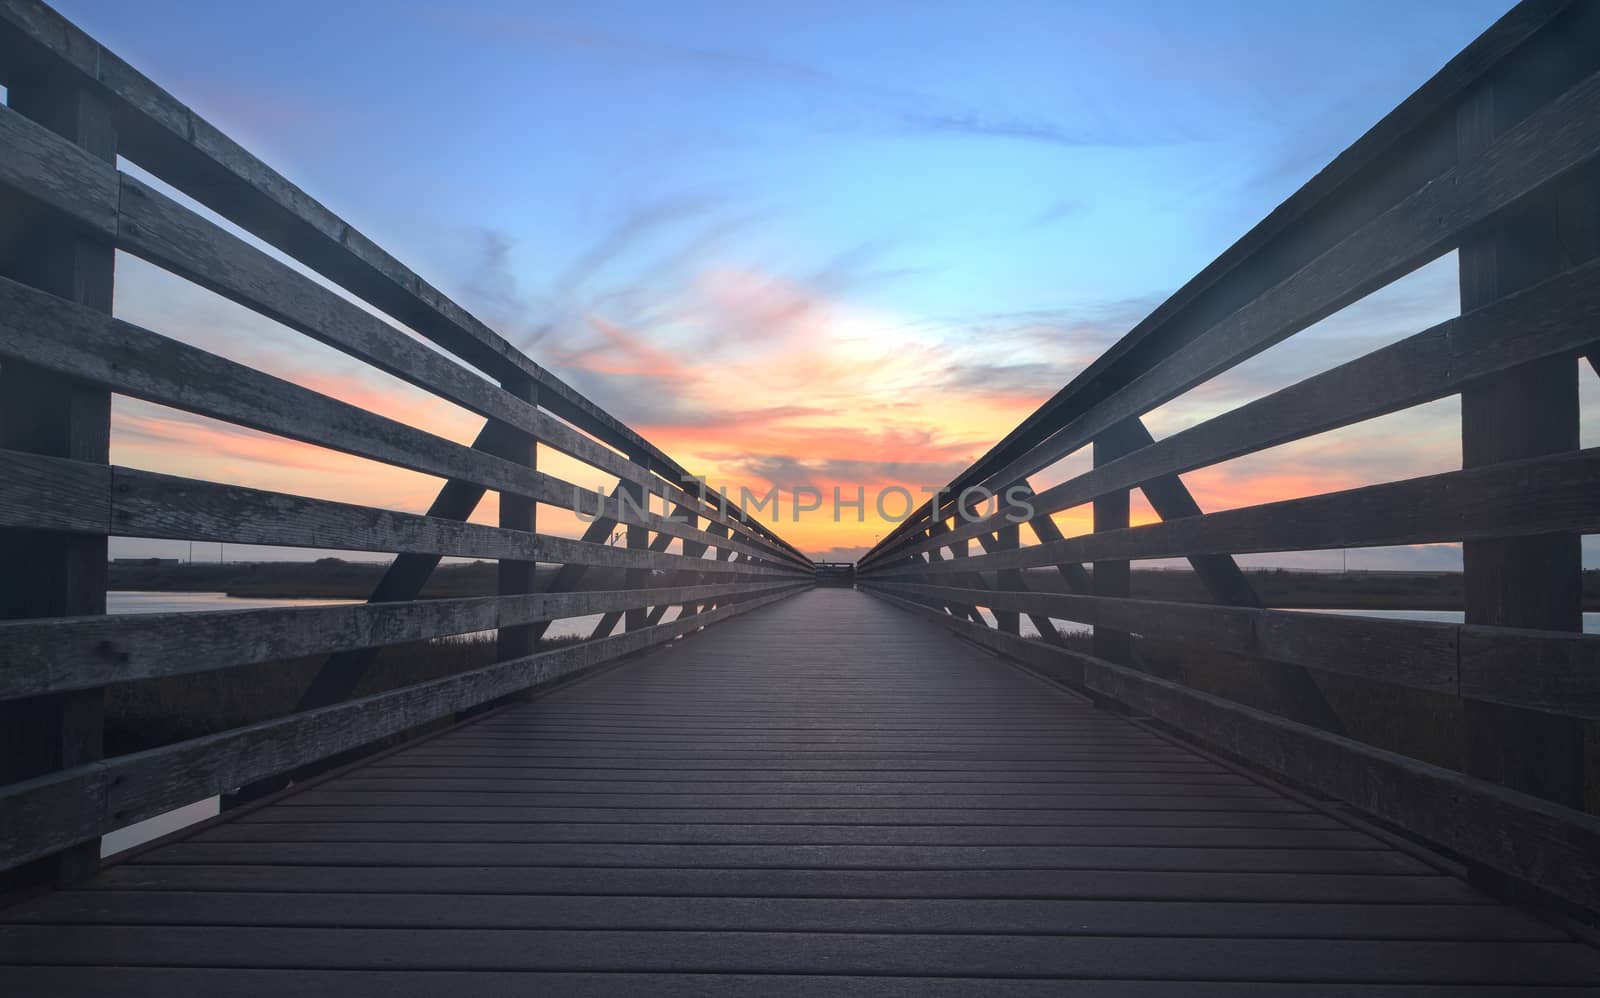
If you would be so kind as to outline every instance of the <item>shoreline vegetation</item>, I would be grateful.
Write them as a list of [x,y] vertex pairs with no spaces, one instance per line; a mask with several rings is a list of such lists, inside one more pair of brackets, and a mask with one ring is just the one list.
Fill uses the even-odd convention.
[[[249,598],[366,599],[386,569],[386,564],[326,558],[313,562],[280,562],[175,564],[114,562],[108,578],[112,589],[159,592],[209,592]],[[1393,571],[1324,571],[1248,568],[1244,572],[1267,606],[1300,609],[1460,610],[1463,600],[1462,574],[1458,572]],[[439,565],[422,594],[425,599],[492,595],[496,588],[496,565],[491,561]],[[1131,591],[1135,598],[1204,603],[1210,601],[1198,578],[1188,569],[1135,569],[1132,573]],[[1600,570],[1584,571],[1583,610],[1600,612]],[[1051,570],[1029,571],[1030,588],[1045,591],[1064,591],[1060,578]],[[607,573],[595,569],[584,588],[607,588]],[[552,565],[539,568],[541,583],[556,570]]]

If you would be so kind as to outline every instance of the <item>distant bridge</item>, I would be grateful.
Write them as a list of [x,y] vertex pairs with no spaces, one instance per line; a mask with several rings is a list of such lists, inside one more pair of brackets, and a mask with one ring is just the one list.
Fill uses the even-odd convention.
[[[12,903],[0,910],[0,985],[8,995],[991,995],[1535,995],[1600,984],[1593,921],[1600,904],[1600,829],[1585,744],[1600,717],[1600,636],[1580,634],[1580,537],[1600,531],[1600,451],[1579,449],[1577,389],[1600,345],[1600,3],[1526,2],[1517,7],[853,566],[815,564],[763,524],[707,501],[689,471],[511,345],[333,213],[41,3],[0,3],[0,618],[0,859]],[[114,252],[136,256],[484,418],[477,440],[463,445],[111,317]],[[444,479],[421,516],[109,465],[109,401],[119,394]],[[206,613],[104,616],[108,536],[383,552],[395,558],[366,604]],[[1454,395],[1462,401],[1461,471],[1207,514],[1180,474]],[[1142,415],[1449,251],[1460,253],[1462,315],[1157,441]],[[1467,601],[1462,625],[1288,612],[1261,605],[1235,554],[1463,541]],[[130,754],[103,753],[105,688],[227,670],[243,687],[306,655],[323,660],[291,714]],[[495,662],[421,683],[357,693],[383,647],[495,629]],[[220,794],[223,814],[100,863],[100,835]],[[1130,561],[1187,558],[1210,601],[1160,602],[1130,595]],[[495,596],[423,600],[423,585],[444,556],[498,561]],[[1031,495],[1031,519],[974,508],[1088,447],[1093,467]],[[614,491],[588,492],[538,468],[547,447],[617,480]],[[600,513],[580,540],[537,531],[539,505]],[[552,646],[545,631],[570,617],[599,617],[586,641]],[[1050,514],[1089,504],[1093,532],[1065,537]],[[1141,489],[1162,522],[1130,527],[1130,490]],[[498,525],[466,522],[486,492],[499,494]]]

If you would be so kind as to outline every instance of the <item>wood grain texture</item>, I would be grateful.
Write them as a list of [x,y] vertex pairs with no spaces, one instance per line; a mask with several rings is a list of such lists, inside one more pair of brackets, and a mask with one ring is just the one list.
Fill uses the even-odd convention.
[[708,614],[610,638],[560,648],[336,705],[54,773],[0,789],[0,820],[9,828],[26,830],[8,838],[0,855],[0,864],[15,865],[58,848],[211,795],[342,752],[453,713],[643,649],[793,594],[794,586],[735,603]]
[[763,583],[737,582],[691,586],[375,603],[355,605],[82,617],[0,622],[0,656],[8,665],[0,677],[0,700],[127,681],[238,667],[321,653],[383,646],[647,606],[671,605],[684,601],[761,594],[792,583],[778,581]]
[[169,986],[178,967],[203,986],[319,991],[339,982],[358,990],[395,968],[436,987],[553,988],[564,993],[712,994],[730,980],[751,994],[1031,993],[1021,974],[1049,977],[1047,994],[1200,994],[1226,983],[1228,994],[1364,993],[1467,994],[1600,982],[1600,956],[1374,837],[1013,668],[879,600],[830,587],[781,600],[588,680],[497,713],[148,851],[86,883],[0,912],[0,982],[15,989],[49,982],[76,993]]
[[1600,819],[1475,778],[1364,745],[1090,656],[978,627],[883,591],[879,596],[915,613],[935,620],[1058,681],[1104,696],[1186,733],[1233,756],[1346,802],[1483,864],[1591,908],[1600,903]]
[[[1147,559],[1212,554],[1310,550],[1453,541],[1508,535],[1531,535],[1569,531],[1593,532],[1600,528],[1600,450],[1590,449],[1555,456],[1523,460],[1207,514],[1194,517],[1075,537],[1009,552],[978,556],[959,567],[945,561],[921,569],[930,576],[953,571],[991,571],[1120,558]],[[874,577],[888,579],[905,572],[891,568]]]

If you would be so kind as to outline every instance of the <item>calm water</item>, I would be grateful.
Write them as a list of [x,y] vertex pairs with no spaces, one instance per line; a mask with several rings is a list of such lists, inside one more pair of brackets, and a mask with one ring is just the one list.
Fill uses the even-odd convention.
[[[186,592],[108,591],[107,596],[107,612],[111,614],[189,612],[254,609],[293,606],[321,606],[349,604],[362,601],[344,599],[274,598],[231,597],[223,593]],[[600,614],[566,619],[555,622],[547,633],[551,637],[587,635],[600,619]]]
[[[1463,622],[1464,614],[1459,611],[1352,609],[1315,609],[1295,612],[1323,613],[1371,617],[1382,619],[1415,620],[1458,624]],[[1583,632],[1589,634],[1600,634],[1600,612],[1587,612],[1582,615],[1582,624]]]

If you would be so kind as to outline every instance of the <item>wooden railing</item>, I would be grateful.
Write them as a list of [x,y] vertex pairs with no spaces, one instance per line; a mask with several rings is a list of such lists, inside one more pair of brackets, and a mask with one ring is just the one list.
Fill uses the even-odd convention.
[[[177,806],[289,774],[341,753],[671,639],[794,593],[814,581],[811,561],[764,526],[712,501],[683,467],[533,361],[313,199],[41,3],[0,0],[0,214],[0,618],[0,720],[7,741],[0,788],[0,869],[32,864],[14,879],[74,878],[95,864],[98,835]],[[111,317],[114,252],[137,256],[487,420],[470,447]],[[425,516],[109,465],[111,395],[120,394],[445,479]],[[390,553],[396,556],[367,604],[202,613],[104,616],[108,535]],[[255,666],[307,655],[329,656],[292,715],[133,754],[101,758],[105,684]],[[498,629],[495,664],[351,700],[379,647],[489,630]],[[441,557],[498,560],[498,596],[431,600],[417,598]],[[120,156],[374,307],[368,310],[117,167]],[[619,480],[614,493],[587,490],[536,469],[536,444],[556,450]],[[540,504],[596,516],[580,540],[534,532]],[[554,620],[601,613],[588,641],[541,650],[540,638]],[[499,493],[499,526],[465,522],[487,491]],[[560,565],[547,586],[536,580],[535,565]],[[440,347],[418,343],[379,312]],[[622,526],[627,546],[604,543]]]
[[[1578,382],[1600,358],[1600,3],[1526,2],[1514,9],[1414,94],[862,558],[858,583],[1087,692],[1444,847],[1489,877],[1505,874],[1592,909],[1600,907],[1600,822],[1585,810],[1584,730],[1600,718],[1600,636],[1580,634],[1581,534],[1600,531],[1600,450],[1579,450]],[[1204,514],[1179,474],[1459,394],[1462,470]],[[1462,315],[1156,441],[1140,417],[1449,251],[1459,253]],[[1464,625],[1289,612],[1265,608],[1232,555],[1447,542],[1464,543]],[[1428,763],[1379,746],[1370,718],[1357,724],[1328,703],[1330,675],[1363,707],[1401,725],[1449,713],[1466,731],[1457,769]],[[1179,603],[1130,598],[1130,560],[1187,558],[1210,602]],[[1014,493],[987,516],[972,510],[1088,447],[1093,468],[1050,487]],[[1205,662],[1256,663],[1248,706],[1204,678]],[[1092,503],[1094,532],[1065,537],[1051,514]],[[1129,526],[1129,489],[1140,488],[1162,522]],[[1059,634],[1057,620],[1093,625],[1088,648]],[[1196,668],[1157,668],[1159,646]],[[1021,637],[1025,614],[1041,638]]]

